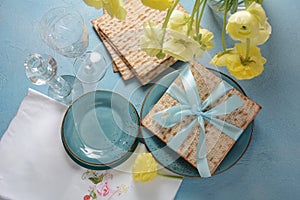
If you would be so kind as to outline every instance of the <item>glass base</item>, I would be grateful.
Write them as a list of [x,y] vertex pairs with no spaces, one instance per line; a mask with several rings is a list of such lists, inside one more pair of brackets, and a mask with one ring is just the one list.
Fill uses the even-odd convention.
[[68,75],[62,75],[61,77],[69,84],[72,89],[69,95],[65,97],[58,95],[50,86],[48,89],[48,96],[58,101],[67,105],[69,105],[76,99],[83,94],[83,87],[80,81],[77,80],[74,76]]
[[94,51],[91,51],[87,52],[82,56],[76,59],[74,63],[74,65],[76,76],[77,79],[84,83],[95,83],[101,80],[105,74],[108,66],[107,62],[104,55],[101,51],[97,50]]

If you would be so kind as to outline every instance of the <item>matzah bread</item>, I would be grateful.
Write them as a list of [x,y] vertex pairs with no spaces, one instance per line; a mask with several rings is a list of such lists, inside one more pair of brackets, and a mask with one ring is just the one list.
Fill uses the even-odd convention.
[[[132,78],[134,74],[143,85],[148,83],[156,77],[167,68],[175,63],[176,59],[167,56],[165,59],[159,59],[149,56],[139,48],[139,39],[143,32],[143,25],[149,21],[159,24],[162,24],[165,18],[166,11],[161,12],[144,6],[140,1],[134,0],[129,0],[124,3],[124,6],[127,11],[127,15],[126,20],[120,20],[110,17],[107,13],[92,22],[97,32],[103,40],[106,47],[110,46],[107,50],[112,54],[112,58],[118,70],[122,75],[125,80]],[[179,5],[177,9],[186,11]]]
[[[205,126],[207,157],[209,168],[212,175],[230,150],[236,141],[231,138],[209,123],[205,121]],[[182,121],[170,128],[163,128],[152,119],[153,115],[158,112],[167,109],[179,103],[167,93],[165,93],[150,111],[142,121],[142,125],[143,125],[159,138],[166,143],[180,130],[192,121],[197,116],[188,116],[182,119]],[[233,88],[225,95],[218,100],[213,106],[220,103],[234,94],[238,95],[243,100],[244,104],[229,114],[221,116],[219,118],[244,130],[254,119],[261,108],[258,104],[254,102],[240,92]],[[198,90],[202,101],[205,100],[214,89],[223,80],[195,61],[191,61],[190,68],[197,84]],[[190,135],[181,146],[182,147],[176,152],[196,168],[196,154],[200,129],[199,123],[194,127]],[[178,84],[182,81],[178,78],[174,81]]]

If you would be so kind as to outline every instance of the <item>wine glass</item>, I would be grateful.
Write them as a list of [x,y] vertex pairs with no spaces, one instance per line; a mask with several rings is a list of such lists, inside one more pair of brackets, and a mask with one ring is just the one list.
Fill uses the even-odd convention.
[[86,52],[89,42],[89,38],[87,28],[82,17],[80,13],[70,8],[64,7],[57,7],[47,12],[42,18],[39,24],[39,29],[40,35],[43,41],[51,48],[62,55],[68,57],[72,58],[76,58],[74,63],[74,67],[76,78],[85,83],[94,83],[100,80],[104,75],[107,69],[107,62],[103,54],[99,48],[97,50],[91,51]]
[[57,75],[57,64],[54,58],[50,55],[34,53],[26,57],[24,64],[26,75],[31,82],[36,85],[43,85],[48,84],[49,86],[48,91],[48,95],[53,98],[63,103],[68,104],[72,103],[72,98],[77,95],[73,91],[80,91],[81,88],[79,84],[75,84],[73,76],[66,76],[62,77]]

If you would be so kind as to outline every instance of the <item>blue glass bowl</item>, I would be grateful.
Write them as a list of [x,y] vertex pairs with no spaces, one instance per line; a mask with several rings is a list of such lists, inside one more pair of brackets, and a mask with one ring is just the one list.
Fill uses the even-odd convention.
[[[200,177],[198,171],[194,167],[172,150],[162,141],[147,129],[143,126],[141,126],[141,131],[144,142],[148,150],[160,164],[168,169],[173,172],[178,174],[182,176],[191,177]],[[216,170],[213,175],[216,175],[221,173],[232,167],[243,155],[246,151],[251,141],[254,123],[253,121],[244,131],[233,147],[221,163]],[[177,70],[164,77],[154,84],[147,94],[144,100],[142,107],[140,117],[141,115],[142,120],[148,113],[165,92],[171,83],[176,79],[180,72],[181,71]],[[235,88],[245,95],[245,93],[239,85],[232,79],[226,75],[222,73],[212,69],[210,69],[213,73],[227,82]]]
[[61,138],[66,151],[71,158],[78,164],[88,169],[101,170],[112,168],[120,164],[128,158],[136,148],[138,142],[137,138],[139,131],[139,118],[135,108],[128,100],[119,94],[108,91],[102,91],[98,90],[98,91],[88,93],[75,100],[68,109],[64,117],[61,130]]

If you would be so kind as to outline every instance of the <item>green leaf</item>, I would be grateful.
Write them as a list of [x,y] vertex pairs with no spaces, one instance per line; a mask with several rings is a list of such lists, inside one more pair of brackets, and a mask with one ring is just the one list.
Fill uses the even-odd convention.
[[104,174],[99,175],[101,176],[95,177],[89,177],[88,179],[94,183],[95,184],[97,184],[103,181]]
[[97,199],[97,195],[93,190],[90,194],[90,195],[92,198],[93,199]]

